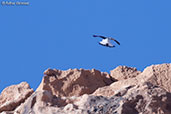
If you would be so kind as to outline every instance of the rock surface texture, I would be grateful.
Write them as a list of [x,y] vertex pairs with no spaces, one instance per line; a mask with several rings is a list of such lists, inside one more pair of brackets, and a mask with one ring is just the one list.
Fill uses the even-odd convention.
[[0,96],[0,113],[5,114],[171,114],[171,64],[161,64],[159,65],[153,65],[148,67],[142,72],[138,71],[134,68],[125,66],[120,66],[113,70],[112,70],[110,74],[101,72],[94,69],[90,70],[78,69],[71,69],[64,71],[53,69],[48,69],[44,72],[44,76],[39,86],[35,92],[34,92],[25,81],[17,85],[13,85],[8,87],[3,90]]
[[96,89],[100,87],[107,86],[114,82],[114,79],[111,78],[109,74],[105,73],[101,73],[100,71],[94,69],[90,70],[78,69],[70,69],[66,71],[48,69],[44,72],[45,76],[44,76],[42,81],[40,85],[37,90],[37,91],[42,90],[46,90],[50,92],[54,95],[59,96],[79,96],[85,94],[89,94],[93,93]]
[[113,70],[110,71],[110,75],[114,78],[118,80],[120,80],[127,79],[135,77],[142,72],[138,71],[136,70],[138,69],[134,68],[125,66],[119,66]]
[[13,85],[6,88],[1,92],[0,99],[0,112],[5,111],[11,111],[13,110],[22,103],[33,93],[33,89],[31,89],[28,83],[24,82],[21,83],[17,85]]

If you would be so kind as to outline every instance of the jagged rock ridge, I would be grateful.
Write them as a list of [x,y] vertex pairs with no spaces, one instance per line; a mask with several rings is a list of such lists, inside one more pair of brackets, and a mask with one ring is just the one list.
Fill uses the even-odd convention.
[[13,85],[3,90],[0,96],[0,112],[4,114],[14,114],[12,113],[21,114],[55,114],[53,113],[62,114],[126,114],[171,114],[171,64],[162,64],[158,65],[154,65],[147,67],[142,73],[135,68],[124,66],[119,66],[113,70],[112,69],[110,74],[98,71],[94,69],[90,70],[78,69],[70,69],[66,71],[63,71],[55,69],[48,69],[44,72],[44,76],[41,83],[35,92],[32,90],[26,82],[21,83],[17,85]]

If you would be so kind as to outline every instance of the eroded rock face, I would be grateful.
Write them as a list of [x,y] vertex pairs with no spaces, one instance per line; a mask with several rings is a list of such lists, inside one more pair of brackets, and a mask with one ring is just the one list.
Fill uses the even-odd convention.
[[141,71],[137,71],[137,69],[132,67],[123,66],[119,66],[113,70],[110,71],[110,75],[114,78],[118,80],[122,80],[136,77],[138,75],[142,72]]
[[139,84],[137,79],[135,78],[132,78],[128,79],[122,80],[112,83],[111,85],[99,88],[92,94],[98,96],[102,96],[111,97],[112,96],[119,91],[125,88],[130,86],[134,86]]
[[[170,93],[163,89],[158,86],[154,85],[153,84],[149,82],[145,82],[145,83],[138,85],[124,87],[120,89],[118,89],[118,91],[114,93],[114,95],[110,97],[106,97],[109,99],[115,97],[120,97],[121,101],[116,104],[114,104],[118,106],[114,111],[115,113],[120,114],[170,114],[171,112],[171,93]],[[111,106],[112,108],[112,105]]]
[[171,112],[171,93],[169,93],[165,90],[148,82],[145,83],[140,85],[128,87],[121,91],[115,94],[115,96],[121,97],[125,100],[123,100],[120,102],[120,106],[117,111],[121,114],[170,114]]
[[115,109],[115,113],[120,114],[170,114],[171,112],[171,93],[170,93],[163,89],[148,82],[146,82],[146,83],[134,86],[128,86],[117,91],[112,97],[108,97],[108,98],[119,97],[123,99],[118,103],[114,105],[118,105],[118,107],[119,108]]
[[46,91],[38,91],[31,95],[21,106],[16,109],[13,113],[25,114],[29,113],[30,114],[47,114],[45,113],[52,114],[56,113],[59,114],[111,114],[170,114],[171,112],[171,93],[166,92],[165,90],[157,86],[155,86],[150,83],[143,83],[145,84],[135,86],[131,86],[124,88],[120,90],[112,96],[111,97],[99,96],[89,95],[85,94],[81,96],[77,97],[57,97],[51,94],[50,92]]
[[49,114],[56,113],[56,111],[57,111],[62,107],[66,106],[67,104],[66,99],[62,99],[59,97],[57,97],[51,94],[50,92],[46,91],[37,91],[35,92],[22,104],[14,111],[13,112],[21,114]]
[[46,90],[50,92],[54,95],[59,96],[79,96],[85,94],[90,94],[94,92],[97,88],[109,85],[114,82],[114,78],[113,80],[107,73],[102,73],[99,71],[94,69],[90,70],[78,69],[70,69],[66,71],[48,69],[44,72],[45,76],[44,76],[42,81],[40,85],[37,90],[37,91],[42,90]]
[[138,76],[137,77],[137,81],[138,79],[139,83],[149,82],[153,84],[153,85],[157,85],[165,89],[169,92],[171,92],[171,64],[162,64],[158,65],[152,65],[148,67]]
[[8,87],[3,90],[0,96],[0,112],[5,111],[11,111],[13,110],[22,103],[33,93],[33,89],[31,89],[28,83],[24,82],[21,83],[17,85],[13,85]]
[[161,87],[165,89],[167,90],[165,91],[171,92],[171,64],[162,64],[158,65],[152,65],[148,67],[141,73],[135,77],[122,80],[117,81],[106,87],[99,88],[92,94],[96,95],[111,96],[112,96],[112,93],[116,93],[120,88],[124,88],[130,86],[141,84],[147,82],[149,82],[153,84],[154,85],[160,86]]
[[[84,94],[83,96],[75,97],[54,97],[50,92],[46,91],[37,91],[28,98],[24,104],[23,104],[12,113],[27,114],[68,114],[101,114],[107,114],[105,113],[113,114],[120,105],[119,103],[122,99],[123,98],[115,96],[110,98],[109,98],[101,96],[95,96]],[[45,96],[47,98],[48,98],[47,100],[43,100]]]
[[[9,110],[1,110],[1,112],[4,111],[3,114],[62,114],[123,114],[171,114],[171,94],[170,90],[171,86],[171,69],[170,64],[163,64],[159,65],[153,65],[145,69],[142,73],[133,68],[122,66],[124,67],[119,67],[113,70],[113,77],[117,77],[118,82],[107,73],[102,73],[96,70],[71,69],[64,71],[53,69],[49,69],[44,72],[45,75],[40,85],[37,90],[33,93],[27,99],[15,106]],[[0,101],[1,103],[8,100],[11,101],[10,97],[2,98],[6,100],[3,100],[0,96]],[[12,99],[18,99],[19,97],[12,94],[8,95],[13,96]],[[2,92],[4,96],[9,93]],[[119,80],[119,73],[122,76]]]

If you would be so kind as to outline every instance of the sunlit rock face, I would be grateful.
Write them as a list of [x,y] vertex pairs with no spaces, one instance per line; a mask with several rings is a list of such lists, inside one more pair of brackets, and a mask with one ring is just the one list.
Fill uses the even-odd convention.
[[0,97],[0,112],[5,111],[11,111],[13,110],[26,100],[33,92],[33,89],[31,89],[28,83],[24,82],[21,83],[17,85],[13,85],[6,88],[1,92]]
[[70,69],[65,71],[54,69],[48,69],[44,72],[44,76],[39,86],[34,93],[26,82],[23,82],[17,85],[10,86],[3,90],[0,96],[0,109],[1,113],[6,114],[171,114],[171,77],[171,64],[161,64],[159,65],[152,65],[148,67],[142,72],[139,71],[135,68],[124,66],[120,66],[112,70],[110,74],[98,71],[94,69],[90,70],[78,69]]
[[124,66],[119,66],[113,70],[110,71],[110,75],[114,78],[118,80],[122,80],[136,77],[138,75],[142,72],[140,70],[139,72],[136,68]]
[[71,69],[64,71],[53,69],[55,70],[49,69],[44,72],[44,76],[42,81],[40,85],[37,90],[37,91],[42,90],[46,90],[50,92],[54,95],[59,96],[79,96],[85,94],[90,94],[94,92],[97,88],[107,86],[114,82],[114,79],[111,78],[109,74],[105,73],[101,73],[100,71],[94,69],[90,70],[78,69]]

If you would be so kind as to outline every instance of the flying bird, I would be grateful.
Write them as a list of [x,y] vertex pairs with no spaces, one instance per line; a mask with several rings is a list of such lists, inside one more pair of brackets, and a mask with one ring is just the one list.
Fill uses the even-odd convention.
[[99,42],[99,44],[105,46],[110,47],[111,48],[116,46],[111,43],[111,40],[115,41],[119,46],[121,44],[115,39],[110,37],[106,37],[99,35],[93,35],[93,37],[98,37],[102,38],[102,41]]

